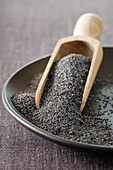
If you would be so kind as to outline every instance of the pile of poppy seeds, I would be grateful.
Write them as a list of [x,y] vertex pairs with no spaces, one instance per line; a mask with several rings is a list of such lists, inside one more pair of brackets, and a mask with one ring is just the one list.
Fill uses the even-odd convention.
[[91,91],[85,108],[82,114],[79,113],[79,109],[81,105],[82,97],[84,89],[91,62],[89,58],[79,54],[71,54],[66,56],[60,60],[54,63],[49,74],[47,82],[42,96],[40,105],[41,107],[39,111],[37,109],[35,105],[35,96],[36,90],[42,74],[35,75],[35,77],[30,82],[24,91],[18,92],[11,97],[12,102],[18,111],[22,113],[30,121],[35,125],[40,128],[53,134],[61,137],[67,139],[74,141],[100,145],[113,145],[113,137],[112,122],[110,122],[113,116],[113,79],[109,76],[105,79],[96,78]]

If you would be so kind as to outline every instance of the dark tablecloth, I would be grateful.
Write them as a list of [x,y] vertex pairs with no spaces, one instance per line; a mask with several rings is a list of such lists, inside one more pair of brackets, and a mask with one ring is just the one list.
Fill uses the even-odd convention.
[[[52,52],[53,49],[57,41],[61,38],[67,36],[72,35],[73,29],[76,21],[79,16],[84,13],[89,12],[95,12],[101,17],[104,24],[104,29],[100,39],[102,45],[109,44],[111,45],[113,40],[113,1],[111,0],[103,1],[105,0],[89,0],[85,1],[81,0],[14,0],[0,0],[0,91],[2,91],[3,86],[5,82],[11,74],[26,63],[36,58]],[[82,151],[78,151],[73,148],[69,148],[65,146],[61,146],[42,138],[31,132],[18,123],[8,112],[5,108],[2,102],[2,100],[0,97],[0,170],[40,170],[44,169],[49,170],[69,170],[77,169],[83,170],[98,169],[102,170],[107,169],[113,169],[113,156],[90,153]]]

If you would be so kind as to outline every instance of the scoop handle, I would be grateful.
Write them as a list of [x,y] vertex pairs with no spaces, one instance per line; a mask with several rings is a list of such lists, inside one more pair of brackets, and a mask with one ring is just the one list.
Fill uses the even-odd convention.
[[96,39],[99,39],[100,35],[102,31],[103,25],[101,20],[96,14],[90,13],[89,13],[82,15],[77,21],[77,22],[74,29],[73,36],[88,36],[92,37]]

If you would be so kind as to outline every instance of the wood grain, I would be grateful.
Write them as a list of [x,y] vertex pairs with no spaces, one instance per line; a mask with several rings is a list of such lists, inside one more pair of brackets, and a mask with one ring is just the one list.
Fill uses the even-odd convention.
[[[102,19],[104,26],[103,33],[100,40],[103,44],[113,44],[113,32],[112,34],[113,21],[112,13],[113,7],[113,1],[111,0],[106,1],[100,0],[96,0],[94,1],[88,0],[84,2],[84,4],[82,0],[56,0],[50,0],[46,1],[42,0],[0,0],[0,93],[2,90],[2,88],[5,82],[11,74],[23,65],[32,60],[36,58],[44,55],[53,51],[56,43],[60,38],[71,35],[75,24],[75,22],[80,15],[87,12],[93,12],[99,15]],[[3,105],[1,98],[0,99],[0,170],[44,170],[64,170],[75,170],[73,169],[82,170],[86,170],[97,169],[101,170],[112,169],[113,165],[113,156],[109,155],[101,155],[100,153],[96,154],[91,153],[79,152],[72,148],[65,147],[51,142],[40,137],[34,134],[26,129],[15,120],[13,118],[8,112]]]

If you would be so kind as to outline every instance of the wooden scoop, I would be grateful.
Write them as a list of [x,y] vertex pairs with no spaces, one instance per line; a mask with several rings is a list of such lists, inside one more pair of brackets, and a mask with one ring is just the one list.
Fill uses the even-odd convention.
[[102,23],[100,19],[97,15],[90,13],[89,13],[81,16],[76,23],[74,31],[73,36],[67,37],[59,40],[49,60],[42,77],[40,81],[37,89],[36,94],[35,100],[37,109],[40,109],[40,100],[46,83],[48,76],[50,70],[52,65],[55,61],[57,61],[65,56],[73,53],[77,54],[81,54],[87,56],[91,58],[91,64],[89,72],[85,86],[80,109],[80,112],[82,112],[84,108],[86,102],[90,91],[92,86],[98,70],[102,60],[103,55],[103,51],[100,42],[96,39],[98,39],[102,31]]

